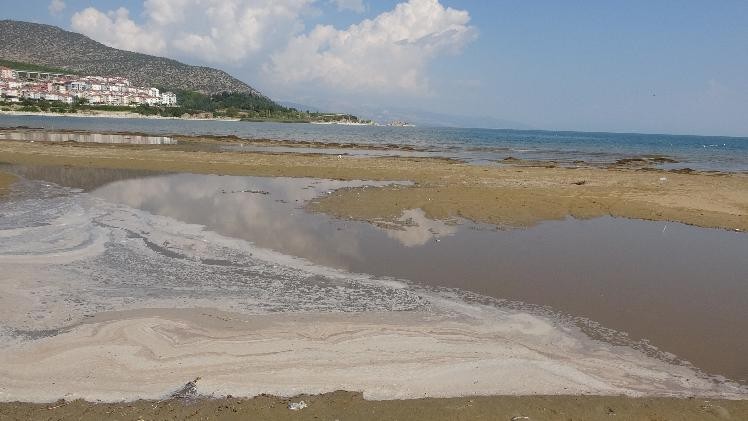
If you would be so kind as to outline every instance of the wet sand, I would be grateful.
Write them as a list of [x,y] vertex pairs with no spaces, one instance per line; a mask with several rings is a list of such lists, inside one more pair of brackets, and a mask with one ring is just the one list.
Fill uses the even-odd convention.
[[0,162],[36,165],[58,165],[235,175],[310,177],[352,180],[406,180],[415,182],[414,186],[342,190],[312,204],[311,209],[344,218],[394,222],[407,210],[421,208],[431,219],[465,218],[473,221],[508,227],[527,227],[542,221],[572,217],[583,219],[606,215],[660,221],[673,221],[705,227],[745,231],[748,227],[748,174],[679,173],[650,169],[611,168],[607,169],[589,167],[573,168],[519,166],[497,167],[462,164],[449,160],[425,158],[377,158],[343,157],[309,154],[281,154],[171,150],[167,147],[142,147],[135,145],[109,145],[33,143],[6,141],[0,143]]
[[15,181],[17,177],[9,173],[0,171],[0,197],[7,193],[8,189]]

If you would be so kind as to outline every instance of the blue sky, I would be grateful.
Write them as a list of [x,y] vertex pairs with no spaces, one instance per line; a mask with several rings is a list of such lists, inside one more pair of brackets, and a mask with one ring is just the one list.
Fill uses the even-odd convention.
[[[4,8],[0,17],[48,23],[82,32],[106,44],[172,57],[193,64],[205,64],[226,70],[274,98],[327,107],[362,109],[413,109],[452,114],[479,115],[517,122],[543,129],[748,135],[748,1],[495,1],[405,0],[399,1],[329,0],[228,0],[237,16],[245,12],[256,20],[235,20],[224,13],[207,18],[204,12],[214,0],[88,1],[64,0],[65,7],[59,13],[40,6],[41,1],[19,2]],[[164,14],[165,6],[184,8],[179,18]],[[283,3],[285,9],[268,14],[262,9]],[[368,27],[360,23],[367,19],[375,23]],[[240,30],[221,33],[223,27]]]

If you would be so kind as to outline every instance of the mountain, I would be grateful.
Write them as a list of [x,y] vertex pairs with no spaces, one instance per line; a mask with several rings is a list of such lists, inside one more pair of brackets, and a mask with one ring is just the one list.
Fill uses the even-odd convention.
[[106,46],[83,35],[48,25],[10,20],[0,20],[0,59],[28,63],[35,65],[59,68],[83,74],[127,77],[133,84],[141,86],[153,86],[176,90],[194,91],[210,95],[222,92],[244,93],[252,95],[263,95],[250,86],[223,71],[207,67],[193,66],[170,59],[117,49]]

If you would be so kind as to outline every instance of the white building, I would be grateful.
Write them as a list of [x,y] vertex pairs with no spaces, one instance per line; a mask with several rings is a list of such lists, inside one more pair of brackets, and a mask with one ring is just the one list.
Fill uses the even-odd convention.
[[32,90],[23,90],[20,96],[24,99],[34,100],[38,100],[43,99],[43,93],[38,91]]
[[177,95],[172,92],[165,92],[161,94],[161,104],[167,106],[176,106],[177,102],[177,97],[175,96]]
[[117,77],[58,75],[42,80],[34,80],[18,79],[18,72],[12,69],[0,66],[0,87],[2,91],[1,95],[8,101],[10,97],[37,100],[60,101],[73,104],[75,98],[85,99],[89,104],[96,105],[136,106],[141,105],[157,106],[161,105],[172,106],[177,105],[176,95],[171,92],[161,93],[157,88],[132,86],[127,78]]
[[71,81],[66,84],[67,89],[70,91],[78,92],[88,90],[88,85],[85,81],[73,80],[75,81]]
[[17,77],[17,73],[12,69],[5,67],[0,66],[0,79],[16,79]]

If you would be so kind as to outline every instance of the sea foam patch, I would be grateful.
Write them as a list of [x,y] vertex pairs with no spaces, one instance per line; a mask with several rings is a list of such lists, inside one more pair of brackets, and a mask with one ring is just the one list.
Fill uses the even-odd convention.
[[[254,313],[285,311],[309,311],[342,312],[411,310],[422,309],[427,303],[424,298],[392,281],[377,282],[368,276],[348,273],[315,265],[307,261],[257,247],[246,241],[222,236],[206,230],[202,226],[188,224],[59,187],[56,191],[47,186],[48,191],[35,197],[24,197],[2,203],[3,228],[0,232],[0,263],[7,267],[4,278],[27,279],[34,273],[54,273],[45,287],[50,288],[62,287],[57,295],[36,304],[51,309],[64,305],[66,315],[59,314],[60,327],[97,312],[143,307],[208,305],[234,311]],[[39,284],[31,282],[25,292],[32,294]],[[32,328],[34,321],[25,321],[23,329]],[[33,190],[36,182],[28,182]],[[47,320],[55,317],[51,311]]]

